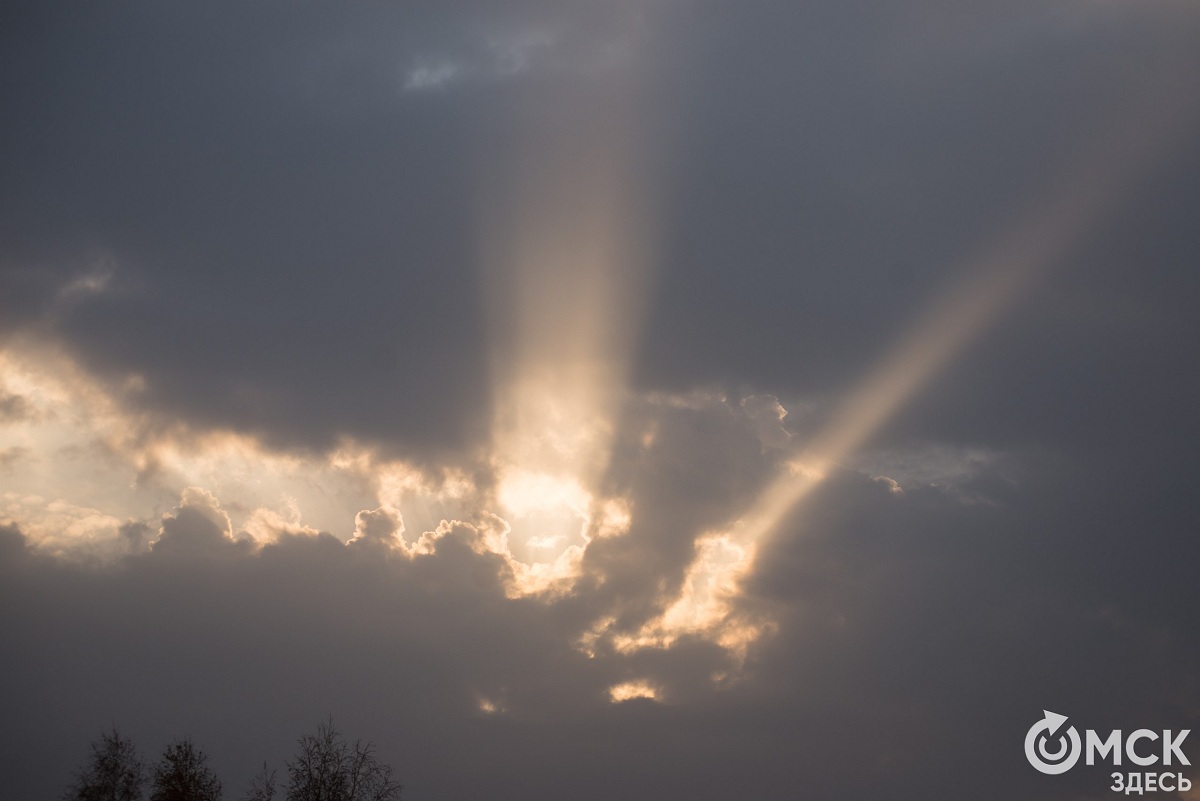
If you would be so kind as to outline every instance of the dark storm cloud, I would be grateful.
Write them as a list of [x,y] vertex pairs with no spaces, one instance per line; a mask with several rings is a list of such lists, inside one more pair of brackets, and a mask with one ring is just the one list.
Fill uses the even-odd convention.
[[[134,372],[148,380],[143,404],[198,424],[257,432],[279,444],[329,445],[340,433],[408,447],[409,451],[452,451],[481,437],[489,402],[482,340],[477,199],[481,164],[506,149],[505,105],[531,81],[587,82],[588,67],[619,57],[626,16],[579,4],[465,4],[457,8],[415,4],[338,12],[317,7],[163,6],[139,3],[67,13],[31,3],[12,11],[3,59],[5,124],[0,202],[6,222],[1,244],[5,329],[48,323],[93,372],[120,377]],[[106,259],[122,292],[98,292],[63,308],[62,289]],[[415,73],[449,66],[453,80],[412,88]]]
[[[191,487],[184,492],[176,513],[163,517],[160,535],[150,546],[156,559],[172,559],[185,562],[197,559],[232,558],[240,551],[244,551],[249,544],[244,540],[240,543],[234,540],[230,519],[220,507],[219,502],[211,493]],[[131,532],[131,526],[125,526],[122,533]],[[135,534],[129,539],[136,545]]]
[[412,27],[402,14],[332,16],[314,7],[286,19],[238,6],[170,9],[146,4],[60,15],[39,7],[9,30],[6,51],[5,240],[6,318],[47,311],[60,287],[82,271],[93,248],[103,248],[138,292],[93,298],[55,320],[59,332],[93,370],[143,372],[149,380],[148,403],[204,424],[226,425],[324,444],[339,431],[412,440],[454,438],[485,401],[479,359],[478,299],[474,293],[469,166],[472,131],[481,126],[479,102],[401,95]]
[[[761,3],[748,10],[700,3],[604,12],[595,4],[474,4],[274,13],[272,8],[127,6],[66,14],[31,5],[12,10],[4,57],[3,242],[5,328],[46,320],[94,372],[146,377],[142,403],[195,423],[258,432],[280,444],[328,445],[340,432],[423,450],[453,449],[481,438],[489,404],[478,268],[478,181],[505,153],[507,107],[541,82],[545,121],[563,97],[589,88],[583,65],[617,46],[642,17],[653,21],[652,58],[636,81],[670,87],[652,99],[678,116],[659,155],[673,179],[661,250],[661,279],[640,359],[639,384],[652,389],[733,381],[785,395],[822,395],[852,379],[976,247],[1054,181],[1058,165],[1155,82],[1156,72],[1192,70],[1197,13],[1181,4],[1034,4],[1002,10],[931,3],[899,7],[818,3],[796,8]],[[1186,287],[1196,241],[1183,210],[1197,204],[1197,167],[1191,158],[1151,177],[1147,194],[1169,211],[1157,216],[1127,206],[1063,291],[1093,293],[1099,319],[1110,305],[1173,303]],[[101,264],[113,273],[108,289],[63,301],[63,289]],[[404,90],[421,65],[458,70],[428,92]],[[1149,250],[1148,282],[1106,289],[1133,274],[1119,266]],[[1095,319],[1074,321],[1076,338],[1129,333]],[[979,399],[978,383],[1010,384],[1011,372],[990,371],[957,390]],[[1058,316],[1025,339],[1061,336]],[[1003,344],[1006,354],[1030,349],[1023,341]],[[1080,384],[1058,381],[1064,397]]]
[[[850,473],[836,477],[772,545],[748,591],[747,601],[786,611],[780,636],[764,644],[757,681],[764,687],[790,687],[788,704],[815,694],[819,703],[847,714],[843,736],[890,727],[909,730],[912,740],[885,735],[876,745],[888,756],[879,771],[898,771],[901,787],[911,780],[929,797],[949,797],[994,786],[998,796],[1065,797],[1099,794],[1099,777],[1075,775],[1058,786],[1032,781],[1014,744],[1028,727],[1029,711],[1013,699],[1052,698],[1065,708],[1084,710],[1097,729],[1132,727],[1137,717],[1157,716],[1159,728],[1193,726],[1198,690],[1194,677],[1200,651],[1193,636],[1196,589],[1171,562],[1193,560],[1194,543],[1169,527],[1130,527],[1145,498],[1128,494],[1128,479],[1040,453],[1022,453],[980,471],[958,487],[918,486],[898,495],[886,484]],[[946,769],[927,771],[934,753]],[[1118,542],[1127,562],[1107,552]],[[1150,569],[1148,553],[1156,553],[1160,569]]]
[[[347,546],[328,535],[285,535],[256,555],[237,550],[207,498],[195,497],[163,520],[161,536],[149,554],[131,559],[118,570],[97,572],[41,558],[23,548],[20,533],[9,527],[2,532],[5,609],[4,636],[17,659],[6,661],[6,705],[36,727],[20,749],[47,769],[32,772],[23,790],[35,794],[53,793],[73,755],[57,748],[47,751],[45,740],[66,718],[85,740],[95,714],[129,720],[146,738],[181,725],[208,742],[231,746],[218,760],[241,774],[265,756],[278,762],[307,718],[343,709],[352,717],[342,720],[378,741],[397,766],[408,764],[408,785],[424,772],[480,789],[493,781],[465,768],[466,746],[453,744],[455,730],[473,739],[487,726],[478,705],[482,698],[536,719],[557,708],[569,716],[606,703],[605,688],[617,679],[607,670],[588,670],[586,658],[571,648],[568,635],[576,624],[540,601],[505,602],[500,558],[473,550],[474,528],[456,524],[437,539],[430,554],[415,561],[360,545]],[[38,689],[15,698],[9,689],[32,682]]]
[[[764,3],[745,10],[737,20],[710,6],[711,18],[690,28],[706,33],[700,70],[677,142],[683,163],[657,306],[643,353],[642,384],[688,387],[716,376],[778,393],[818,396],[857,378],[892,338],[900,335],[944,282],[1042,196],[1059,189],[1068,164],[1108,129],[1128,124],[1141,98],[1178,79],[1172,108],[1191,103],[1186,76],[1195,72],[1196,11],[1182,4],[1143,5],[1078,3],[995,7],[933,3],[874,6],[817,3],[787,13]],[[1070,336],[1146,336],[1127,309],[1177,303],[1183,288],[1194,289],[1195,228],[1187,222],[1200,197],[1193,133],[1182,146],[1176,140],[1085,241],[1070,249],[1070,271],[1055,284],[1059,297],[1092,304],[1092,319],[1053,315],[1029,325],[1004,326],[1000,357],[987,360],[991,390],[1014,383],[1034,340]],[[1059,378],[1050,394],[1078,391]]]
[[[1047,699],[1099,727],[1188,727],[1195,723],[1197,650],[1192,623],[1196,589],[1160,563],[1161,598],[1138,600],[1154,583],[1129,559],[1124,586],[1087,549],[1118,533],[1128,506],[1111,479],[1038,453],[1023,453],[976,470],[952,485],[896,485],[860,472],[840,472],[770,546],[741,603],[770,610],[780,629],[753,647],[742,679],[716,690],[707,673],[729,665],[714,645],[686,637],[676,648],[619,655],[606,650],[589,659],[571,644],[593,614],[586,596],[555,604],[505,598],[503,560],[473,547],[479,531],[466,523],[448,527],[425,556],[407,557],[375,537],[398,523],[389,514],[363,513],[362,528],[380,527],[366,542],[344,545],[329,535],[285,534],[256,552],[237,547],[212,496],[192,491],[164,520],[152,551],[104,571],[41,557],[9,526],[0,535],[6,708],[26,725],[6,736],[6,754],[31,767],[19,784],[29,795],[53,794],[100,721],[115,721],[150,749],[184,729],[204,744],[232,789],[248,779],[262,757],[279,763],[294,735],[332,711],[346,729],[375,740],[415,797],[676,797],[701,792],[793,799],[798,791],[835,799],[960,797],[1049,799],[1099,793],[1102,776],[1083,772],[1051,784],[1022,764],[1018,742]],[[648,679],[665,690],[664,702],[607,703],[607,687],[632,678]],[[1096,514],[1116,516],[1109,525],[1063,533],[1056,521],[1093,520]],[[193,546],[186,559],[172,546]]]
[[[1194,131],[1170,142],[1044,282],[937,379],[872,444],[902,452],[983,447],[990,456],[950,475],[893,484],[868,467],[841,470],[765,543],[736,608],[776,622],[743,664],[704,637],[684,635],[673,648],[585,656],[574,644],[603,614],[631,633],[678,592],[698,534],[731,524],[784,461],[789,430],[799,445],[973,253],[1061,180],[1062,166],[1151,87],[1199,73],[1200,11],[1188,2],[677,4],[661,6],[482,2],[356,8],[134,4],[66,10],[35,3],[6,5],[0,51],[0,336],[58,341],[102,380],[144,379],[121,402],[188,425],[250,431],[281,447],[327,447],[345,433],[417,461],[480,442],[490,414],[476,206],[480,177],[505,172],[514,106],[543,122],[570,97],[576,109],[636,31],[652,54],[634,76],[670,123],[650,165],[666,175],[656,287],[638,357],[636,389],[665,394],[630,400],[608,481],[634,513],[629,533],[589,545],[576,591],[557,601],[505,597],[511,564],[477,546],[489,522],[447,523],[420,556],[398,551],[407,509],[363,510],[350,545],[294,525],[257,550],[208,493],[190,488],[172,513],[120,527],[131,555],[104,569],[50,558],[26,543],[18,524],[0,526],[0,706],[12,722],[0,737],[14,798],[56,795],[99,727],[115,722],[148,748],[189,733],[212,755],[235,797],[263,757],[279,764],[294,736],[331,713],[349,734],[375,740],[415,798],[1074,798],[1104,795],[1104,774],[1079,771],[1051,782],[1023,764],[1019,741],[1044,707],[1071,714],[1082,728],[1200,728],[1196,488],[1199,403],[1200,156]],[[662,687],[663,702],[608,703],[611,685],[640,679]],[[22,395],[0,396],[6,425],[27,420]],[[1,478],[37,455],[12,447],[0,453]],[[793,412],[779,421],[770,392]]]

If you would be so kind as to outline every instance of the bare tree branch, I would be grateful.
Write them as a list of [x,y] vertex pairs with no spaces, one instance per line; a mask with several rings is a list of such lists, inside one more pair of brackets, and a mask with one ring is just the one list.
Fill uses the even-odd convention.
[[347,743],[333,725],[332,720],[319,725],[315,735],[303,735],[299,741],[299,753],[286,765],[289,779],[286,798],[290,801],[395,801],[400,798],[402,786],[393,779],[390,766],[380,763],[375,756],[372,744],[355,741],[353,745]]
[[65,801],[140,801],[146,780],[146,769],[132,741],[122,737],[114,727],[110,732],[102,732],[100,741],[91,743],[92,753],[90,762],[80,770],[75,781],[68,787],[64,794]]

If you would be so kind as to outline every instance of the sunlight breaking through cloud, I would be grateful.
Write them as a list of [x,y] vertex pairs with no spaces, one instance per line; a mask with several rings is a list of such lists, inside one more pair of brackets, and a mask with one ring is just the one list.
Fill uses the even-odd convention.
[[553,122],[533,117],[516,122],[517,145],[510,158],[519,170],[499,181],[504,190],[484,193],[482,251],[484,284],[488,291],[494,413],[490,457],[495,477],[494,510],[512,525],[513,550],[522,559],[518,571],[533,589],[559,585],[576,576],[584,548],[591,535],[612,536],[623,530],[610,513],[596,517],[597,508],[610,507],[599,486],[608,465],[649,282],[651,257],[648,191],[644,176],[639,175],[638,111],[620,75],[605,78],[604,99],[579,108],[569,104]]
[[684,635],[703,635],[732,649],[743,649],[768,627],[755,627],[740,619],[727,600],[738,596],[738,581],[752,569],[757,546],[822,483],[833,468],[841,466],[862,447],[933,378],[1034,285],[1040,276],[1065,260],[1071,249],[1101,221],[1123,190],[1147,172],[1191,125],[1195,107],[1178,107],[1176,86],[1168,85],[1142,99],[1135,114],[1127,114],[1078,152],[1050,191],[1032,202],[1015,224],[956,274],[963,276],[938,299],[865,378],[835,407],[831,419],[808,441],[786,471],[769,484],[729,531],[701,536],[679,595],[662,615],[646,623],[637,634],[619,640],[621,650],[667,646]]
[[[1077,157],[1046,194],[959,271],[958,277],[802,443],[782,425],[787,410],[771,395],[731,402],[715,391],[631,393],[630,375],[652,283],[656,206],[641,166],[646,146],[634,92],[616,76],[586,107],[569,104],[553,122],[534,114],[515,123],[513,170],[479,192],[481,282],[485,290],[491,388],[490,437],[477,451],[437,464],[410,462],[347,436],[325,452],[275,447],[247,431],[191,425],[144,408],[152,379],[137,372],[101,381],[63,352],[25,344],[0,352],[0,469],[8,480],[0,510],[41,551],[102,561],[176,546],[187,521],[208,520],[220,543],[255,553],[286,538],[335,540],[348,548],[431,567],[458,549],[477,558],[479,574],[495,573],[504,598],[549,604],[590,592],[587,622],[576,626],[574,647],[591,659],[631,659],[646,650],[669,650],[686,641],[719,645],[732,670],[745,662],[751,645],[777,628],[776,622],[743,609],[742,586],[771,536],[835,470],[840,468],[1091,231],[1117,196],[1145,171],[1179,127],[1156,98]],[[677,479],[711,452],[670,443],[669,418],[697,419],[716,408],[740,439],[723,441],[706,418],[694,428],[713,448],[746,446],[752,456],[732,467],[753,501],[734,494],[709,499],[713,487],[678,480],[687,490],[656,508],[654,469]],[[111,292],[113,272],[106,267],[64,283],[59,301]],[[640,680],[612,685],[610,700],[660,699],[664,688]],[[460,76],[443,65],[418,68],[409,78],[411,89],[433,89]],[[608,547],[631,539],[655,540],[677,523],[675,549]],[[629,486],[615,487],[610,473],[620,443]],[[680,513],[681,497],[694,507],[712,503],[702,525]],[[636,431],[622,430],[630,406],[645,406]],[[503,707],[485,698],[479,710],[491,714]]]

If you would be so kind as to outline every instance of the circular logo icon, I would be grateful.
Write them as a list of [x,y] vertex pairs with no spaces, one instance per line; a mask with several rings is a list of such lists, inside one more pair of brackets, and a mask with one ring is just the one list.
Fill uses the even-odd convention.
[[1075,765],[1082,749],[1081,741],[1078,731],[1072,726],[1057,738],[1057,747],[1052,750],[1047,745],[1050,739],[1067,720],[1067,716],[1061,715],[1044,710],[1044,718],[1033,725],[1027,733],[1025,740],[1025,752],[1027,759],[1034,768],[1043,773],[1053,775],[1064,773]]

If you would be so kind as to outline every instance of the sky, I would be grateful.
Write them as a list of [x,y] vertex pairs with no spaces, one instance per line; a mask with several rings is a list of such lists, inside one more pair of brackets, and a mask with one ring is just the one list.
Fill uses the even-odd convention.
[[[0,34],[0,691],[5,796],[57,798],[101,731],[116,726],[153,759],[173,737],[193,737],[236,800],[264,761],[281,770],[298,737],[330,718],[348,737],[372,741],[412,799],[1013,799],[1113,799],[1109,765],[1080,765],[1058,776],[1035,771],[1021,745],[1048,709],[1084,731],[1200,729],[1200,460],[1200,5],[1188,0],[721,2],[710,0],[443,2],[4,4]],[[1200,765],[1200,739],[1181,746]]]

